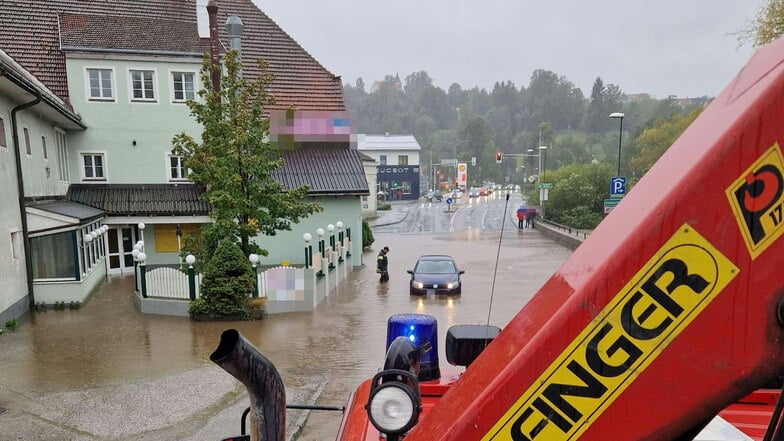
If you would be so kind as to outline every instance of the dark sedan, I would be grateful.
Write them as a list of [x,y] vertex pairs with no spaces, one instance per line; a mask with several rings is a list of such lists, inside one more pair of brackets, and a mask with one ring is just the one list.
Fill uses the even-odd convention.
[[460,276],[466,272],[463,270],[458,270],[456,263],[452,257],[444,255],[424,255],[419,258],[413,270],[406,271],[412,276],[410,283],[410,295],[425,295],[429,294],[448,295],[453,294],[457,295],[461,294],[461,285]]

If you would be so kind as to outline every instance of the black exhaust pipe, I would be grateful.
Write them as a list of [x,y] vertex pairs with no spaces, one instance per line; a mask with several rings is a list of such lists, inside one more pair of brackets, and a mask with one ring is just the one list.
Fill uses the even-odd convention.
[[216,350],[210,355],[210,359],[246,386],[250,399],[250,441],[285,441],[285,411],[286,405],[284,385],[279,373],[273,364],[267,359],[235,329],[229,329],[222,333],[220,342]]

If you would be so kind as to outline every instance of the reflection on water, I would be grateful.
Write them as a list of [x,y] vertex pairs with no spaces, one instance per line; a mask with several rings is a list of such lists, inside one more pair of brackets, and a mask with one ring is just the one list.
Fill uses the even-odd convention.
[[[275,315],[256,322],[193,322],[187,318],[142,315],[134,308],[132,295],[133,277],[113,278],[79,310],[48,311],[23,320],[16,333],[0,337],[0,388],[34,395],[103,384],[119,384],[137,379],[154,378],[212,364],[207,358],[217,345],[221,332],[228,328],[236,328],[278,367],[286,384],[301,384],[318,380],[328,381],[320,404],[341,405],[360,381],[373,375],[383,365],[386,321],[390,314],[421,313],[433,315],[438,321],[440,360],[446,360],[443,343],[448,327],[457,324],[485,324],[487,318],[499,233],[471,230],[467,232],[423,235],[377,234],[374,249],[364,253],[365,266],[356,271],[312,313],[292,313]],[[503,327],[567,256],[569,251],[533,234],[505,234],[492,310],[491,324]],[[464,270],[462,296],[452,297],[435,296],[412,298],[408,292],[409,275],[405,273],[421,254],[450,254]],[[302,436],[302,441],[332,438],[338,418],[331,414],[325,422],[314,416]],[[390,245],[390,282],[380,285],[375,269],[375,253],[385,245]]]

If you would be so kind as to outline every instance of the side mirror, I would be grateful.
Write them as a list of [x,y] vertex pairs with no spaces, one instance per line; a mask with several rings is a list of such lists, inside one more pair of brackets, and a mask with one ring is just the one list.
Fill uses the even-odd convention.
[[413,275],[413,270],[407,270],[406,272],[409,274]]
[[459,270],[458,273],[460,275],[464,274],[465,272],[465,270]]

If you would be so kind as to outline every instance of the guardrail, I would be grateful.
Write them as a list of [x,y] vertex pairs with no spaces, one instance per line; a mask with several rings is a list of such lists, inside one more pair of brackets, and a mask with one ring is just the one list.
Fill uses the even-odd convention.
[[587,231],[578,229],[553,222],[549,220],[539,218],[541,219],[537,219],[539,223],[545,223],[555,228],[565,232],[570,235],[574,235],[574,236],[583,240],[587,238],[590,233],[590,230]]

